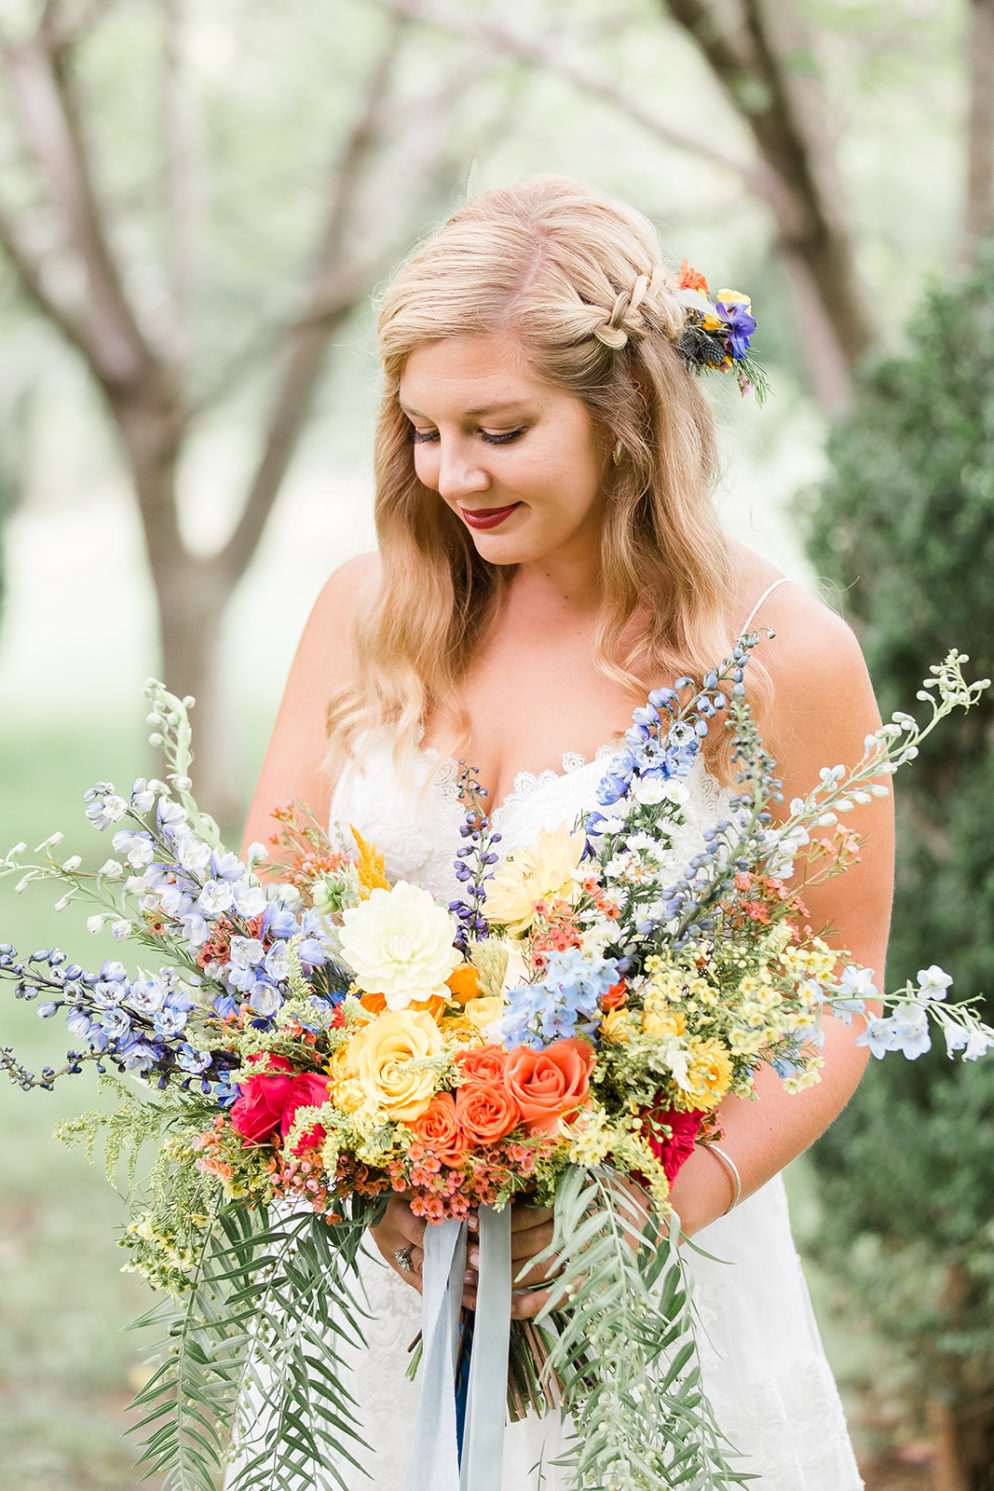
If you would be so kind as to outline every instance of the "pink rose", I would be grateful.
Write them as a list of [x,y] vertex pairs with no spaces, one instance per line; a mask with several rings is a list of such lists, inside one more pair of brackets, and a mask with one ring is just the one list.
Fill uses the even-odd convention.
[[243,1137],[246,1144],[260,1143],[269,1138],[280,1126],[286,1101],[294,1081],[294,1067],[286,1058],[269,1054],[267,1069],[239,1084],[239,1097],[232,1106],[230,1115],[232,1125]]
[[[321,1106],[329,1101],[330,1078],[317,1073],[305,1073],[294,1078],[284,1104],[280,1127],[282,1139],[286,1139],[292,1127],[297,1110],[302,1107]],[[325,1128],[316,1122],[311,1128],[303,1133],[294,1147],[294,1152],[299,1154],[302,1149],[323,1143],[327,1136]]]

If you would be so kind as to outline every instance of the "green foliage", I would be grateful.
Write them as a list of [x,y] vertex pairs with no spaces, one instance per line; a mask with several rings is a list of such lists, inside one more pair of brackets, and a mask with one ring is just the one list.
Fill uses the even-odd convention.
[[[969,271],[933,290],[908,326],[908,352],[871,363],[862,376],[853,410],[836,426],[829,444],[831,475],[808,503],[810,552],[819,570],[841,589],[845,611],[858,630],[884,711],[909,705],[924,665],[954,644],[970,654],[973,675],[994,673],[994,278],[994,246]],[[994,1316],[990,1260],[993,1229],[994,1100],[989,1069],[976,1069],[934,1051],[917,1063],[891,1062],[872,1072],[816,1152],[828,1217],[821,1244],[880,1328],[914,1355],[913,1390],[918,1399],[941,1392],[965,1414],[994,1391]],[[994,696],[989,691],[972,713],[947,721],[900,783],[897,888],[890,957],[903,975],[938,961],[952,974],[960,995],[986,992],[988,1012],[994,1000],[989,949],[994,941],[994,860],[990,847],[994,776]]]
[[[575,1167],[566,1170],[557,1189],[553,1241],[536,1262],[558,1260],[560,1292],[537,1318],[538,1324],[555,1322],[558,1335],[544,1371],[562,1384],[565,1412],[581,1403],[585,1432],[556,1463],[572,1466],[577,1485],[619,1491],[653,1491],[659,1486],[697,1488],[737,1486],[749,1479],[729,1468],[724,1455],[729,1450],[704,1395],[677,1227],[664,1234],[642,1200],[607,1167]],[[566,1312],[551,1308],[564,1295],[569,1300]]]
[[[145,1449],[137,1465],[164,1476],[164,1491],[212,1491],[230,1455],[237,1468],[232,1481],[239,1491],[289,1491],[314,1481],[320,1472],[342,1483],[341,1458],[358,1463],[342,1442],[350,1438],[361,1445],[339,1355],[341,1340],[362,1347],[361,1310],[346,1285],[368,1218],[368,1202],[333,1226],[309,1210],[271,1215],[238,1206],[219,1212],[203,1235],[187,1293],[154,1308],[136,1324],[154,1326],[166,1342],[159,1365],[133,1406],[143,1414],[131,1432],[141,1433]],[[339,1467],[329,1461],[330,1445],[335,1445]],[[228,1435],[235,1425],[233,1449]]]

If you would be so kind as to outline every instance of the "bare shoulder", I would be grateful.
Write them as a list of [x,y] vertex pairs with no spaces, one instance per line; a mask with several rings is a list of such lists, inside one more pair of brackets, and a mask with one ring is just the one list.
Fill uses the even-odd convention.
[[323,586],[312,609],[295,653],[249,817],[245,840],[266,838],[272,808],[294,798],[309,805],[322,822],[327,818],[330,784],[322,768],[327,748],[326,714],[331,696],[353,677],[355,623],[368,596],[375,590],[379,573],[379,557],[376,553],[357,556],[336,569]]
[[880,722],[869,674],[856,636],[844,619],[798,583],[779,584],[763,602],[753,625],[763,633],[754,653],[769,673],[773,695],[763,722],[763,737],[790,777],[793,766],[808,775],[817,767],[842,761],[852,765],[862,755],[865,737]]

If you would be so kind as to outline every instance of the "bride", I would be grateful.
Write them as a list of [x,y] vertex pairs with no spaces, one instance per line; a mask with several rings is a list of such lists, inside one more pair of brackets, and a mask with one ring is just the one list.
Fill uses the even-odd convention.
[[[350,825],[378,844],[391,875],[421,882],[446,901],[456,894],[452,865],[458,843],[457,758],[476,766],[506,852],[592,808],[603,761],[649,688],[710,670],[744,629],[769,628],[753,654],[746,679],[765,742],[779,762],[784,802],[807,791],[822,767],[857,760],[878,717],[859,647],[836,615],[720,531],[707,495],[716,464],[712,418],[682,341],[688,299],[663,264],[655,232],[640,214],[566,179],[544,177],[477,195],[415,253],[383,297],[378,325],[385,384],[376,445],[378,553],[348,562],[326,582],[299,645],[249,818],[247,840],[267,838],[272,807],[296,797],[348,836]],[[767,1070],[756,1103],[727,1098],[720,1109],[722,1149],[697,1149],[674,1182],[673,1201],[684,1229],[711,1257],[689,1250],[706,1387],[720,1423],[761,1491],[852,1491],[862,1486],[791,1238],[780,1171],[827,1127],[854,1090],[866,1057],[844,1025],[827,1018],[823,1081],[791,1096]],[[403,1486],[418,1388],[406,1380],[407,1349],[419,1326],[423,1224],[400,1195],[391,1200],[361,1268],[372,1314],[352,1375],[372,1482],[338,1461],[327,1482],[397,1491]],[[814,928],[827,926],[858,962],[882,974],[891,891],[891,825],[887,801],[852,814],[865,838],[862,862],[806,897]],[[505,1431],[504,1488],[567,1491],[566,1474],[552,1463],[566,1442],[560,1420],[528,1418]],[[715,729],[690,779],[692,836],[716,821],[733,780],[726,739]],[[552,1237],[548,1211],[515,1205],[512,1248],[520,1278]],[[533,1315],[546,1298],[541,1291],[514,1295],[512,1314]],[[464,1303],[474,1305],[477,1256],[471,1242]],[[683,864],[695,846],[686,839],[676,850]]]

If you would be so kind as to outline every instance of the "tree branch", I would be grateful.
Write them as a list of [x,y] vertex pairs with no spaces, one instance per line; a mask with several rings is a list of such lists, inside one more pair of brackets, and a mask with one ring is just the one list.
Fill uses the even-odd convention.
[[139,375],[154,358],[124,292],[120,273],[111,251],[93,181],[91,165],[84,140],[69,62],[55,39],[41,28],[29,41],[5,47],[2,53],[26,142],[33,153],[87,281],[89,295],[80,326],[87,360],[98,379],[108,386],[125,383]]
[[367,83],[364,102],[333,172],[334,188],[313,261],[304,320],[293,337],[267,424],[261,454],[252,478],[242,514],[218,558],[234,579],[243,573],[254,552],[304,426],[323,367],[328,345],[336,327],[344,320],[355,301],[335,301],[336,287],[340,296],[344,281],[336,284],[365,161],[379,142],[385,95],[402,46],[406,24],[393,25]]
[[0,205],[0,247],[13,268],[24,294],[33,301],[41,313],[52,322],[69,343],[75,347],[85,361],[89,362],[91,353],[86,331],[70,309],[57,300],[46,284],[42,262],[26,246],[13,220]]
[[200,196],[191,99],[188,93],[184,46],[184,22],[186,18],[184,0],[164,0],[165,34],[163,52],[162,93],[167,250],[167,269],[172,315],[168,334],[172,361],[177,364],[184,363],[189,353],[200,208]]
[[585,93],[609,104],[663,144],[706,160],[735,175],[752,191],[765,198],[773,186],[762,163],[738,160],[705,141],[673,128],[608,79],[588,71],[570,62],[555,48],[517,35],[477,15],[454,10],[430,0],[374,0],[383,8],[397,15],[487,44],[491,50],[563,79]]
[[[792,9],[769,0],[739,0],[741,28],[736,34],[708,0],[663,0],[670,16],[694,38],[714,73],[752,133],[773,185],[767,196],[776,221],[779,244],[794,290],[800,319],[811,331],[805,342],[813,382],[824,405],[839,408],[849,398],[851,368],[876,340],[876,327],[856,264],[842,184],[837,171],[823,93],[816,79],[800,79],[791,71],[789,58],[800,40],[800,21]],[[798,35],[785,36],[791,27]]]

